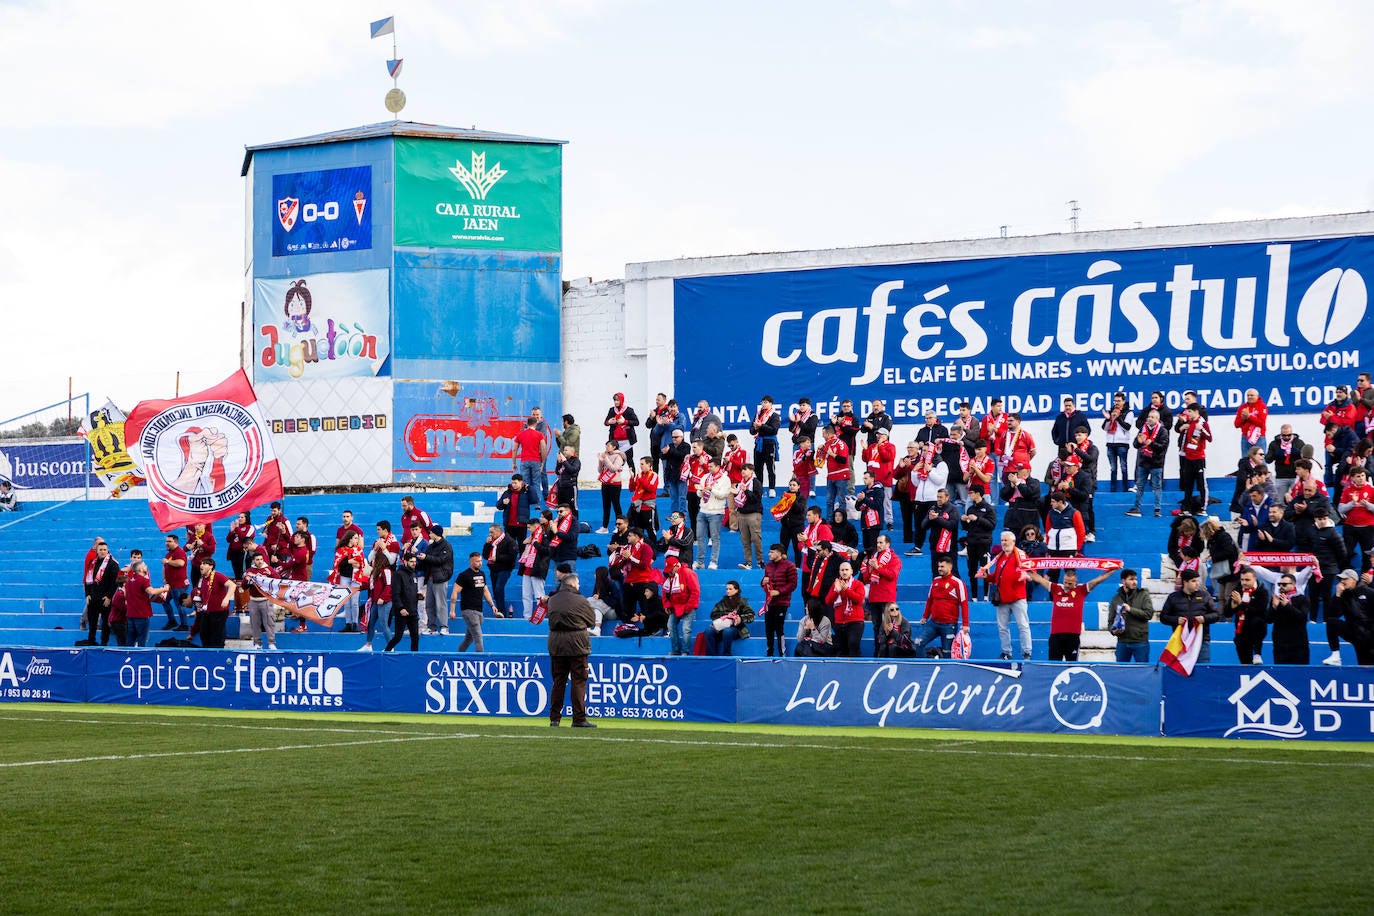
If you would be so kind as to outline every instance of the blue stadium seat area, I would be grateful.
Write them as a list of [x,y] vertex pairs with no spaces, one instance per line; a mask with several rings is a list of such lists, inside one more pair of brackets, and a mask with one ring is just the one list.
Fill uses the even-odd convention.
[[[30,503],[19,518],[7,518],[0,530],[0,646],[65,647],[86,636],[78,627],[84,602],[81,584],[82,560],[95,535],[104,536],[120,563],[127,563],[131,548],[142,548],[159,585],[158,571],[164,543],[143,501],[94,500],[63,505]],[[1166,540],[1174,490],[1166,492],[1166,517],[1127,518],[1124,513],[1134,498],[1128,494],[1097,493],[1097,541],[1088,545],[1088,555],[1119,558],[1126,566],[1157,575]],[[285,500],[288,517],[307,516],[322,545],[314,576],[321,580],[327,570],[329,543],[345,509],[350,510],[371,541],[375,521],[386,519],[399,526],[401,491],[381,493],[296,495]],[[737,535],[726,531],[719,570],[701,570],[702,601],[694,630],[706,629],[712,604],[723,595],[726,581],[737,579],[757,611],[761,598],[761,571],[737,569],[744,556]],[[486,651],[536,654],[544,652],[547,629],[524,620],[487,617],[483,626]],[[340,632],[341,620],[330,631],[311,624],[306,633],[279,633],[276,640],[282,650],[320,651],[361,648],[363,635]],[[913,622],[919,619],[931,577],[929,557],[905,557],[897,594],[904,613]],[[439,523],[448,524],[453,513],[473,514],[474,503],[494,503],[495,493],[417,492],[415,501]],[[594,655],[666,655],[668,638],[618,639],[609,634],[615,622],[607,622],[602,636],[593,638]],[[971,604],[974,658],[995,659],[1000,654],[994,608],[983,600]],[[1040,588],[1029,605],[1034,659],[1045,660],[1051,606]],[[471,534],[452,536],[456,568],[462,570],[469,552],[480,549],[487,527],[479,523]],[[1233,664],[1232,626],[1223,623],[1212,628],[1213,663]],[[603,563],[608,535],[583,534],[580,542],[598,544],[604,556],[577,561],[584,591],[590,591],[594,570]],[[456,652],[462,639],[462,619],[457,620],[450,636],[420,636],[423,651]],[[1085,605],[1085,625],[1092,631],[1098,627],[1097,602],[1109,600],[1118,585],[1114,576],[1092,593]],[[752,638],[735,642],[733,654],[752,657],[765,655],[762,619],[750,626]],[[1328,655],[1324,625],[1309,625],[1313,664]],[[1151,660],[1156,659],[1171,634],[1157,621],[1151,625]],[[794,600],[786,632],[790,651],[801,614],[801,601]],[[777,540],[778,525],[765,513],[762,537],[765,545]],[[150,645],[172,634],[161,629],[163,615],[155,608]],[[1214,480],[1213,491],[1230,496],[1231,480]],[[508,601],[519,609],[517,580],[508,587]],[[1353,651],[1342,645],[1344,664],[1355,664]],[[230,617],[229,638],[238,637],[236,618]],[[596,496],[584,490],[582,504],[590,507]],[[872,654],[871,638],[864,639],[864,655]],[[1212,507],[1225,520],[1225,505]],[[267,516],[263,508],[254,513],[255,521]],[[1013,652],[1020,651],[1013,625]],[[222,545],[217,558],[225,570]]]

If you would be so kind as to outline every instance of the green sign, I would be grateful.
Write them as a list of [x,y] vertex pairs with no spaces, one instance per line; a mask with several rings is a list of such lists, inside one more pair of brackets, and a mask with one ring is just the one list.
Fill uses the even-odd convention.
[[395,246],[503,249],[549,252],[561,252],[561,149],[559,145],[402,138],[396,140]]

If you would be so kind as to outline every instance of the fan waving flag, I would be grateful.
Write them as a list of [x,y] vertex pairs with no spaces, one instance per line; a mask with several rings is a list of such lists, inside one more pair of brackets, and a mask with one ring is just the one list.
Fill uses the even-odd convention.
[[1203,628],[1189,621],[1176,627],[1168,643],[1160,656],[1160,662],[1184,676],[1190,676],[1194,668],[1201,649]]
[[394,16],[378,20],[370,23],[370,38],[375,38],[390,34],[394,34]]
[[124,421],[128,452],[147,480],[149,507],[160,531],[229,518],[242,511],[283,498],[283,483],[268,427],[246,374],[242,370],[210,389],[178,399],[141,401]]

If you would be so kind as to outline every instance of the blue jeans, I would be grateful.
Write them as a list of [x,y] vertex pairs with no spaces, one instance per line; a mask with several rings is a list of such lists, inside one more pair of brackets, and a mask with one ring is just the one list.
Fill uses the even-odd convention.
[[174,589],[170,587],[167,596],[163,603],[163,607],[170,625],[174,625],[178,622],[183,625],[189,623],[186,608],[182,607],[181,601],[189,591],[185,588]]
[[730,656],[732,643],[736,640],[738,628],[731,626],[719,631],[712,627],[706,630],[706,654],[714,656]]
[[135,647],[146,647],[150,623],[150,618],[135,618],[129,617],[127,621],[127,631],[128,645]]
[[1138,463],[1136,470],[1136,486],[1134,510],[1140,510],[1147,480],[1154,494],[1154,506],[1156,513],[1162,512],[1163,498],[1163,468],[1145,468]]
[[669,512],[681,512],[686,515],[687,508],[686,504],[687,482],[680,479],[674,479],[670,477],[665,483],[669,501]]
[[511,576],[512,570],[493,571],[488,567],[490,587],[493,600],[498,610],[505,614],[507,610],[505,598],[505,592],[507,583]]
[[1140,663],[1149,663],[1149,642],[1138,642],[1130,643],[1118,641],[1115,651],[1115,661],[1119,663],[1133,662]]
[[949,654],[953,639],[959,627],[959,623],[939,623],[932,620],[927,620],[916,634],[914,641],[918,649],[932,645],[935,638],[939,637],[939,647],[945,656]]
[[1119,476],[1123,489],[1129,487],[1130,482],[1128,458],[1130,446],[1126,443],[1108,443],[1106,447],[1107,451],[1112,491],[1116,491]]
[[827,520],[835,508],[846,509],[845,499],[852,492],[853,486],[852,478],[845,478],[839,481],[831,481],[827,483],[827,498],[824,516]]
[[1009,656],[1011,652],[1010,622],[1014,616],[1018,628],[1021,651],[1024,656],[1029,656],[1032,651],[1032,638],[1027,609],[1027,599],[1020,599],[1010,603],[997,605],[996,613],[1001,652]]
[[695,611],[688,611],[681,617],[669,614],[669,629],[671,655],[692,655],[692,629],[695,615]]
[[524,618],[528,620],[532,617],[534,608],[539,599],[547,595],[545,578],[529,575],[521,576],[522,584],[522,594]]
[[371,644],[374,634],[380,633],[387,642],[391,639],[392,633],[389,621],[392,605],[390,601],[376,604],[371,608],[367,630],[367,644]]
[[706,544],[709,539],[711,546],[711,554],[709,560],[710,564],[718,564],[721,544],[721,534],[723,523],[723,514],[708,514],[703,512],[698,515],[697,526],[697,547],[699,559],[705,559]]
[[526,485],[532,491],[531,517],[537,517],[547,495],[547,480],[543,461],[520,461],[519,466],[519,472],[524,480]]

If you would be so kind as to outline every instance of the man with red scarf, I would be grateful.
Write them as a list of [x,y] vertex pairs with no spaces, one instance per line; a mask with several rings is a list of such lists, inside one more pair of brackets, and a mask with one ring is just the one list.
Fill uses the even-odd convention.
[[780,426],[781,416],[770,395],[764,395],[756,411],[754,419],[750,427],[750,433],[754,438],[754,464],[761,488],[766,483],[769,498],[775,497],[776,481],[775,461],[779,451],[778,434]]
[[1263,450],[1267,448],[1266,436],[1267,414],[1267,407],[1256,389],[1251,388],[1246,391],[1246,399],[1237,409],[1233,425],[1240,430],[1241,438],[1240,453],[1244,454],[1252,447],[1257,446]]
[[883,624],[883,615],[887,604],[897,601],[897,582],[902,566],[902,560],[892,548],[889,535],[882,534],[877,537],[876,551],[863,562],[861,576],[868,589],[866,610],[872,623],[876,657]]
[[1238,586],[1230,593],[1224,611],[1235,625],[1234,641],[1239,665],[1263,665],[1262,648],[1268,629],[1268,619],[1271,597],[1264,585],[1258,583],[1254,569],[1247,566],[1240,569]]
[[827,425],[823,431],[824,442],[817,452],[817,461],[825,463],[827,487],[826,509],[832,511],[837,508],[844,509],[846,500],[852,485],[852,472],[850,466],[850,452],[844,440],[838,435],[835,426]]
[[[1193,402],[1187,406],[1180,438],[1182,455],[1180,463],[1180,488],[1183,494],[1181,512],[1193,511],[1202,513],[1208,505],[1208,489],[1206,477],[1206,458],[1207,444],[1213,439],[1208,421],[1201,416],[1201,406]],[[1195,486],[1197,490],[1196,504],[1192,501]]]
[[804,503],[808,502],[812,492],[817,471],[811,437],[802,436],[794,440],[795,450],[793,454],[792,478],[798,482],[798,500]]
[[890,430],[881,426],[870,432],[869,443],[863,450],[862,457],[867,469],[873,473],[876,483],[882,487],[884,492],[884,520],[887,530],[893,530],[892,505],[895,467],[897,459],[896,448],[889,440]]
[[994,484],[985,486],[990,504],[996,505],[995,493],[1000,489],[1006,458],[1004,450],[1007,416],[1003,411],[1003,400],[999,397],[994,397],[990,403],[989,412],[982,420],[979,427],[979,439],[988,445],[988,454],[992,457],[995,468]]
[[825,603],[833,609],[836,655],[840,657],[858,657],[861,653],[861,644],[865,618],[864,611],[865,588],[861,580],[854,578],[852,564],[846,560],[839,564],[837,576],[826,595]]

